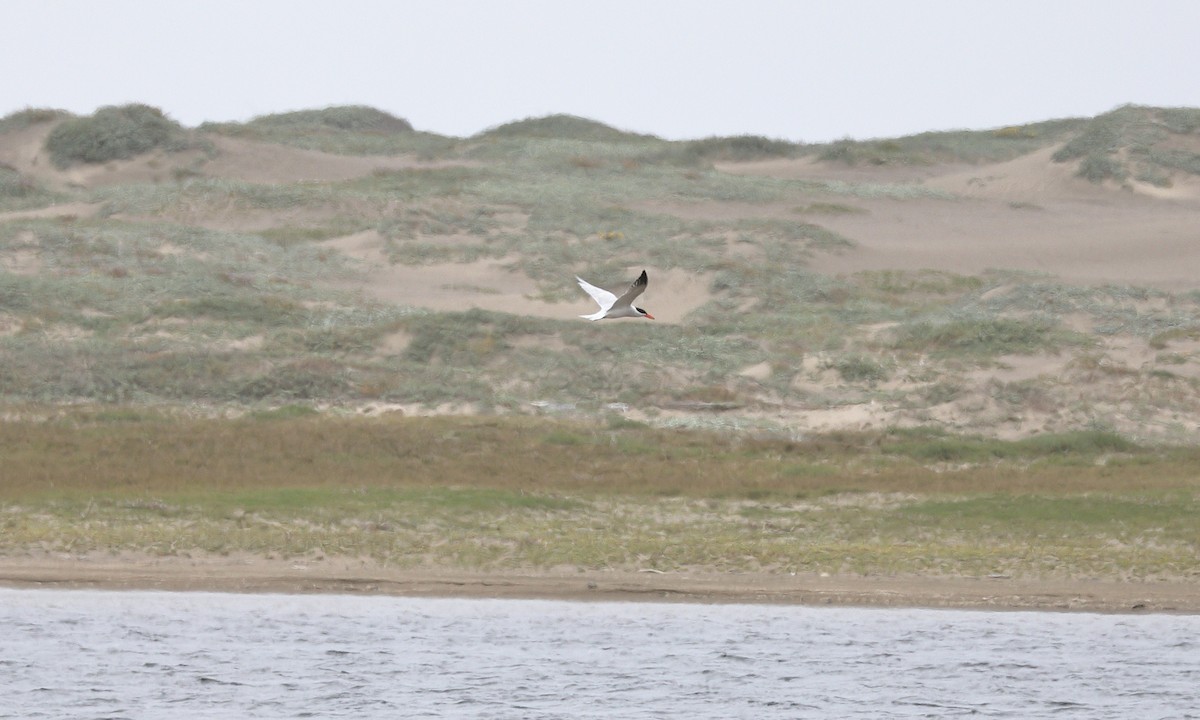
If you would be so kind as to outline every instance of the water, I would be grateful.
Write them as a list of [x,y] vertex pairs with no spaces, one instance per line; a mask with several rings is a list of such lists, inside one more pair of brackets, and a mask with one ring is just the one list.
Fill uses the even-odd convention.
[[447,718],[776,718],[989,717],[1032,718],[1200,718],[1200,616],[1075,614],[759,606],[418,599],[374,597],[25,590],[0,590],[0,717],[25,718],[432,717]]

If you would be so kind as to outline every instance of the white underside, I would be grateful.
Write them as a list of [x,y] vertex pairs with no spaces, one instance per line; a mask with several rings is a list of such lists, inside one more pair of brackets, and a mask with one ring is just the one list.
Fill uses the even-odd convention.
[[601,309],[594,313],[589,315],[581,315],[580,317],[594,321],[608,318],[641,317],[641,314],[628,305],[623,307],[608,309]]

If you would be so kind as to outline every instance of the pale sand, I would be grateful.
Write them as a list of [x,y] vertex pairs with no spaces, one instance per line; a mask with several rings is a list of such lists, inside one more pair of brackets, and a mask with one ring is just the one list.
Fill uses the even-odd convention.
[[[1200,264],[1200,243],[1195,242],[1196,219],[1200,210],[1200,179],[1182,177],[1164,191],[1142,184],[1129,189],[1094,184],[1075,176],[1077,164],[1052,162],[1053,147],[1008,162],[976,166],[948,165],[913,168],[840,167],[806,160],[780,160],[720,166],[727,172],[785,178],[880,183],[915,182],[924,187],[952,195],[946,199],[934,198],[895,200],[830,194],[826,202],[846,205],[863,212],[813,215],[809,219],[854,241],[854,249],[816,255],[809,266],[815,271],[848,275],[865,270],[941,270],[971,275],[995,268],[1043,273],[1073,284],[1128,284],[1183,291],[1197,288],[1195,269]],[[796,217],[795,207],[732,208],[733,214],[775,212]],[[711,218],[721,207],[708,203],[703,211]]]
[[160,557],[139,555],[47,556],[0,557],[0,586],[23,588],[361,594],[419,597],[546,599],[585,601],[647,601],[944,608],[1010,610],[1200,613],[1200,586],[1185,582],[1120,582],[1089,580],[1024,580],[999,577],[974,578],[829,576],[756,573],[680,572],[550,571],[540,570],[481,572],[429,569],[396,569],[361,560],[341,558],[286,560],[247,556]]
[[[445,311],[463,311],[475,308],[570,321],[595,311],[596,305],[569,277],[565,281],[577,292],[574,301],[554,303],[541,299],[537,284],[524,274],[513,269],[514,259],[483,259],[468,263],[434,263],[417,266],[389,264],[384,251],[384,238],[376,231],[370,230],[327,241],[322,244],[363,263],[365,275],[346,285],[350,289],[358,289],[372,298],[393,304]],[[650,266],[652,272],[654,292],[649,299],[638,300],[659,322],[677,324],[689,313],[709,300],[710,277],[699,276],[676,269],[660,270]],[[595,284],[608,286],[620,295],[643,267],[629,269],[626,276],[591,280]],[[653,303],[653,294],[664,299],[661,309]]]

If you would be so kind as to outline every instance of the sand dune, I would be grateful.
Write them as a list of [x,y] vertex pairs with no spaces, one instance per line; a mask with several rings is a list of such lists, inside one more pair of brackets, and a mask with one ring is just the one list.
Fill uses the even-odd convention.
[[[1135,284],[1180,291],[1195,287],[1193,268],[1200,266],[1200,243],[1196,243],[1196,218],[1200,216],[1200,180],[1183,177],[1167,188],[1132,182],[1125,188],[1094,184],[1075,176],[1076,164],[1052,162],[1053,148],[1046,148],[1007,162],[981,165],[847,165],[826,163],[807,158],[719,164],[722,172],[794,179],[830,180],[858,183],[912,184],[945,192],[950,199],[890,199],[834,196],[831,200],[851,205],[863,212],[823,215],[813,220],[853,241],[854,248],[817,254],[810,265],[816,271],[838,274],[887,269],[932,269],[971,274],[997,268],[1046,273],[1070,283]],[[42,144],[56,123],[43,123],[7,133],[0,140],[0,163],[51,187],[96,187],[109,184],[170,182],[181,177],[203,176],[266,184],[341,181],[383,170],[439,165],[409,157],[340,155],[221,136],[206,136],[216,153],[156,151],[128,160],[58,169],[49,161]],[[524,307],[528,313],[565,318],[587,310],[583,301],[573,307],[536,302],[528,279],[504,269],[505,263],[488,261],[459,266],[451,263],[415,268],[394,267],[368,281],[379,297],[439,309],[463,309],[477,306]],[[795,203],[780,205],[712,202],[697,206],[656,206],[654,210],[701,218],[756,217],[796,217]],[[693,278],[657,269],[652,289],[672,298],[678,309],[659,306],[663,318],[673,323],[708,298]],[[273,213],[196,219],[206,227],[252,231],[305,221],[302,208],[296,218]],[[6,214],[4,219],[89,215],[92,207],[75,202],[69,206]]]
[[0,162],[52,188],[75,187],[87,188],[132,183],[163,183],[189,177],[213,177],[254,183],[275,184],[306,182],[335,182],[366,176],[378,170],[444,166],[451,163],[422,161],[410,156],[363,156],[341,155],[263,142],[206,134],[202,138],[211,145],[211,150],[197,148],[178,152],[157,150],[124,160],[116,160],[101,164],[77,164],[64,169],[56,168],[44,148],[46,138],[58,123],[46,122],[4,134],[0,141]]
[[855,248],[816,255],[810,266],[817,271],[836,274],[889,269],[935,269],[973,275],[994,268],[1046,273],[1071,284],[1134,284],[1173,290],[1188,290],[1197,286],[1194,268],[1200,266],[1200,243],[1196,242],[1197,219],[1200,215],[1200,185],[1184,179],[1168,190],[1097,185],[1076,177],[1077,164],[1052,162],[1052,147],[1007,162],[976,166],[949,165],[914,168],[832,166],[806,159],[774,161],[723,166],[723,170],[795,179],[829,179],[887,183],[912,182],[950,194],[952,199],[906,199],[845,198],[839,200],[866,212],[820,216],[820,224],[853,240]]
[[[717,164],[718,172],[786,179],[837,182],[829,191],[802,185],[775,201],[695,199],[665,195],[626,202],[626,209],[726,224],[731,220],[797,220],[825,227],[850,241],[847,247],[814,250],[806,262],[816,272],[845,276],[868,270],[937,270],[972,275],[995,269],[1032,272],[1073,284],[1135,285],[1181,292],[1195,290],[1200,251],[1196,230],[1200,209],[1200,180],[1179,173],[1165,186],[1094,184],[1077,177],[1078,164],[1053,162],[1054,147],[1048,147],[1005,162],[979,163],[848,165],[805,158]],[[412,157],[344,156],[222,136],[208,136],[216,152],[153,153],[103,165],[55,169],[41,148],[52,122],[0,134],[0,162],[50,187],[94,187],[117,182],[168,182],[199,176],[262,184],[342,181],[386,169],[432,166]],[[337,285],[382,302],[441,311],[488,310],[571,321],[595,307],[576,287],[569,268],[551,283],[526,276],[516,256],[408,265],[390,262],[382,235],[374,229],[329,240],[324,245],[358,262],[361,272]],[[1155,356],[1144,337],[1101,337],[1095,349],[1103,361],[1130,371],[1094,377],[1060,357],[1008,358],[980,373],[959,373],[956,400],[931,407],[921,421],[1009,436],[1076,426],[1088,413],[1059,413],[1060,406],[1029,410],[1018,416],[995,405],[990,384],[1064,376],[1064,389],[1074,382],[1106,382],[1115,409],[1135,389],[1142,370]],[[856,429],[908,422],[914,417],[900,405],[853,394],[836,371],[821,367],[821,356],[811,351],[800,360],[790,387],[804,391],[784,402],[775,402],[772,386],[779,381],[773,363],[752,364],[728,383],[749,399],[741,415],[811,429]],[[168,222],[249,233],[284,228],[328,227],[336,215],[362,214],[365,228],[405,210],[404,199],[371,203],[348,198],[335,205],[303,204],[283,208],[249,207],[219,197],[209,203],[181,204],[152,217],[115,217],[126,222]],[[650,273],[651,285],[639,303],[664,324],[687,323],[691,313],[713,299],[712,275],[647,263],[631,256],[628,267],[588,281],[619,291],[643,268]],[[5,213],[1,219],[87,217],[98,209],[79,192],[71,204]],[[522,207],[493,208],[491,233],[510,238],[529,232],[529,214]],[[1142,408],[1109,411],[1114,427],[1133,433],[1150,423]],[[478,244],[481,236],[463,233],[420,236],[419,241],[454,247]],[[1198,432],[1200,420],[1167,408],[1152,422]],[[8,271],[30,273],[40,267],[36,253],[25,249],[5,261]],[[433,211],[462,214],[474,199],[437,198]],[[1171,377],[1189,377],[1196,372],[1189,358],[1178,353],[1166,372]],[[899,396],[929,384],[901,374],[887,390]],[[728,258],[759,251],[757,243],[729,243]],[[393,353],[407,341],[401,335],[386,341],[380,353]],[[754,302],[744,299],[738,312],[751,310]],[[670,414],[678,409],[654,406],[654,411]],[[564,243],[590,240],[563,236]]]

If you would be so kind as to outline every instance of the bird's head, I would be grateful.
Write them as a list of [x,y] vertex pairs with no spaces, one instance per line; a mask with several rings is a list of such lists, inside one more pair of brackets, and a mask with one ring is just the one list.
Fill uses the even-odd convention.
[[655,319],[653,315],[641,308],[635,306],[634,309],[643,317],[653,320]]

